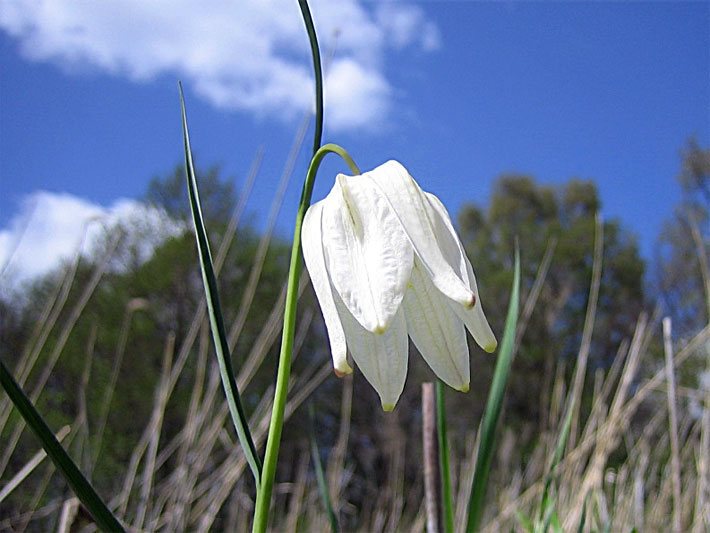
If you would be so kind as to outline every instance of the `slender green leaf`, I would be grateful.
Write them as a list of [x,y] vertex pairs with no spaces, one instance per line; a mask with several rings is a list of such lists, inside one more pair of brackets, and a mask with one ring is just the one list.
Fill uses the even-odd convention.
[[439,380],[436,381],[436,403],[437,425],[440,470],[441,476],[441,494],[443,509],[443,515],[444,529],[445,533],[454,533],[454,512],[450,470],[449,457],[449,448],[447,434],[447,427],[445,407],[445,389],[443,383]]
[[319,493],[330,523],[332,532],[335,533],[339,530],[338,521],[333,508],[321,460],[315,433],[315,417],[313,405],[311,403],[308,407],[310,420],[310,441],[312,458],[314,465]]
[[[564,533],[557,512],[553,510],[551,514],[549,522],[551,526],[554,533]],[[547,528],[544,529],[547,530]]]
[[552,485],[554,481],[557,467],[561,460],[569,438],[573,416],[575,411],[574,406],[575,398],[570,396],[570,401],[567,407],[567,411],[562,429],[559,434],[552,460],[547,474],[538,512],[538,520],[541,520],[548,508],[554,508],[554,502],[551,495]]
[[43,448],[67,481],[71,488],[95,520],[98,527],[105,531],[124,531],[123,527],[63,448],[24,392],[14,379],[2,361],[0,359],[0,383],[23,418],[39,440]]
[[261,464],[248,425],[247,418],[243,409],[231,361],[231,357],[226,335],[217,286],[209,244],[202,216],[197,184],[190,143],[182,84],[179,84],[180,99],[182,118],[187,186],[194,225],[211,329],[220,370],[221,378],[232,420],[236,429],[238,437],[255,480],[258,493],[261,480]]
[[516,511],[516,517],[521,527],[525,532],[529,533],[533,533],[535,530],[532,520],[523,514],[519,511]]
[[[583,533],[586,522],[587,514],[588,501],[588,497],[585,497],[585,498],[579,524],[577,530],[578,533]],[[636,533],[635,528],[632,531],[632,533]]]
[[495,445],[496,430],[503,404],[504,395],[514,354],[513,350],[519,311],[520,262],[519,251],[516,244],[514,275],[513,283],[503,337],[494,373],[493,379],[480,429],[480,440],[468,509],[467,532],[477,531],[482,516],[487,483]]

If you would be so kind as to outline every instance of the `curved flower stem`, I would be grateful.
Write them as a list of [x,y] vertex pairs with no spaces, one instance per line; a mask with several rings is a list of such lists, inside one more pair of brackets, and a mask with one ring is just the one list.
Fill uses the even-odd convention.
[[301,231],[303,220],[310,203],[316,174],[322,160],[327,153],[335,153],[343,159],[356,176],[362,173],[345,149],[335,144],[320,146],[323,128],[323,83],[320,53],[314,23],[306,0],[299,0],[299,4],[309,38],[315,74],[315,121],[313,153],[304,184],[295,223],[285,306],[282,340],[274,399],[261,476],[261,486],[257,493],[252,532],[261,533],[266,532],[272,491],[280,444],[291,364],[295,327],[298,287],[298,282],[302,268]]
[[317,150],[311,161],[303,187],[300,203],[296,217],[285,305],[282,340],[272,413],[261,475],[261,487],[257,494],[253,526],[252,532],[262,533],[266,530],[272,490],[274,480],[286,405],[288,384],[290,377],[292,353],[294,340],[298,291],[298,282],[302,268],[301,231],[303,219],[310,204],[315,177],[319,166],[326,154],[335,153],[343,159],[356,176],[362,173],[345,149],[335,144],[326,144]]
[[308,5],[307,0],[299,0],[299,4],[308,36],[311,49],[315,79],[315,123],[313,147],[313,157],[320,148],[323,128],[323,82],[321,60],[318,42],[314,24]]

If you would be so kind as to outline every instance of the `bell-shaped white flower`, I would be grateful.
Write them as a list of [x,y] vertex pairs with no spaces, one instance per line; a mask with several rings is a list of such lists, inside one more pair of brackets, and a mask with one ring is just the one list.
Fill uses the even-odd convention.
[[497,343],[483,312],[473,271],[446,209],[436,196],[423,191],[400,163],[391,161],[359,176],[338,175],[334,187],[325,199],[312,205],[304,216],[302,242],[304,257],[326,323],[336,375],[353,372],[346,357],[348,349],[357,365],[379,394],[383,408],[388,411],[393,409],[404,387],[408,360],[408,335],[437,376],[453,388],[467,392],[470,381],[469,355],[465,329],[469,330],[477,343],[488,352],[494,351]]

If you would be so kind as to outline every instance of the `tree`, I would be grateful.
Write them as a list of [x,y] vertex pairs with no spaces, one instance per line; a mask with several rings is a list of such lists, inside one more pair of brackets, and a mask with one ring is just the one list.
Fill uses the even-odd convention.
[[708,258],[710,251],[710,148],[701,148],[695,139],[690,139],[681,154],[682,162],[677,179],[682,189],[683,195],[680,203],[676,208],[673,218],[665,223],[656,248],[656,288],[665,306],[665,312],[673,318],[675,332],[686,338],[696,333],[707,324],[710,318],[710,301],[708,273]]
[[[588,299],[592,269],[596,214],[601,206],[594,182],[576,179],[557,187],[538,184],[531,176],[505,174],[497,180],[488,210],[471,205],[464,207],[459,217],[462,238],[477,275],[482,300],[495,331],[502,332],[512,276],[512,261],[515,239],[519,239],[522,261],[522,303],[527,298],[546,250],[550,246],[554,246],[554,254],[538,300],[522,339],[510,383],[509,406],[520,419],[545,421],[547,403],[544,399],[550,387],[556,362],[573,361],[579,349]],[[610,363],[622,338],[630,336],[643,303],[643,281],[644,266],[634,237],[623,229],[617,219],[604,222],[604,245],[602,278],[589,366],[605,367]],[[493,362],[476,350],[472,368],[491,369]],[[489,371],[473,373],[483,380],[470,388],[486,395]]]

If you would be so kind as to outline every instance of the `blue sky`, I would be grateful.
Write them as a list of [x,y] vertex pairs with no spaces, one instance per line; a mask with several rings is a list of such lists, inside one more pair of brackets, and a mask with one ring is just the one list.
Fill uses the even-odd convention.
[[[424,188],[438,194],[453,214],[467,201],[486,204],[495,177],[504,172],[529,173],[545,183],[561,183],[574,176],[597,181],[606,218],[617,217],[640,238],[643,253],[650,256],[657,233],[681,195],[674,178],[680,168],[679,152],[692,134],[704,146],[710,145],[710,2],[543,3],[441,1],[376,3],[341,0],[312,3],[325,54],[332,53],[325,139],[345,146],[364,170],[392,158],[402,161]],[[219,165],[241,185],[256,150],[263,145],[266,158],[249,206],[262,225],[300,120],[312,108],[308,51],[295,0],[216,2],[198,12],[194,2],[137,1],[80,3],[65,0],[36,4],[22,0],[6,0],[0,13],[0,253],[7,251],[39,190],[72,196],[94,209],[109,211],[121,200],[141,197],[151,177],[168,173],[182,160],[176,81],[184,80],[193,144],[199,166]],[[280,234],[289,236],[310,144],[309,136],[300,155],[277,225]],[[333,159],[323,167],[314,198],[324,197],[341,165]],[[43,230],[46,239],[56,239],[63,229],[61,215]],[[64,209],[67,218],[78,212]]]

